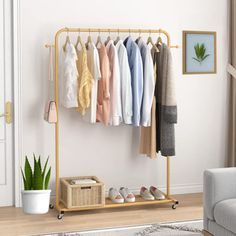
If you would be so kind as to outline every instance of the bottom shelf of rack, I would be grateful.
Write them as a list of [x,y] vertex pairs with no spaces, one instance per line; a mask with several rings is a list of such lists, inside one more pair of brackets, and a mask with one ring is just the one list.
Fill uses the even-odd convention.
[[58,207],[57,208],[58,211],[69,212],[76,211],[91,210],[100,209],[119,208],[133,206],[139,206],[152,205],[161,204],[165,204],[169,203],[178,204],[178,201],[175,199],[170,197],[166,197],[166,199],[162,200],[158,200],[148,201],[144,200],[140,195],[136,195],[136,201],[132,203],[127,203],[127,202],[119,204],[115,203],[114,203],[108,198],[106,198],[105,205],[103,206],[96,206],[84,207],[66,208],[63,203],[60,203]]

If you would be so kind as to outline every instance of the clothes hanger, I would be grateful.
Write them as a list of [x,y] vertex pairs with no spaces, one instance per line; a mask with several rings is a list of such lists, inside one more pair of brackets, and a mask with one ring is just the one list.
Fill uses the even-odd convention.
[[151,36],[151,32],[149,32],[149,36],[147,40],[147,45],[150,44],[151,44],[156,51],[157,52],[159,52],[159,49],[157,47],[153,42]]
[[119,33],[120,33],[118,28],[118,35],[115,41],[114,42],[115,46],[118,42],[119,40],[120,42],[120,37]]
[[66,47],[68,43],[71,43],[69,35],[69,31],[67,28],[67,33],[66,40],[63,46],[63,50],[66,51]]
[[157,40],[156,45],[162,45],[163,42],[161,36],[160,37],[160,33],[159,31],[159,36]]
[[105,43],[106,46],[107,44],[111,39],[110,32],[110,28],[109,30],[109,34]]
[[86,46],[87,48],[88,46],[88,45],[92,43],[92,38],[90,34],[90,28],[89,31],[89,35],[87,39]]
[[102,46],[102,42],[100,34],[100,28],[99,30],[99,34],[97,38],[96,47],[99,47],[99,45]]
[[77,41],[75,45],[75,48],[78,49],[78,45],[82,45],[80,46],[83,47],[83,43],[80,35],[80,30],[77,38]]
[[139,42],[140,41],[142,37],[141,36],[141,30],[139,30],[139,36],[136,40],[136,42]]

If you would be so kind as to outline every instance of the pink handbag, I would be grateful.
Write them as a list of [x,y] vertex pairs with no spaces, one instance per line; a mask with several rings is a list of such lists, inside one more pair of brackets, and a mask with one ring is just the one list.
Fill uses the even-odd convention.
[[48,122],[49,123],[56,123],[57,121],[57,110],[56,103],[54,99],[54,89],[53,72],[53,68],[52,51],[52,47],[49,47],[49,77],[48,75],[49,82],[48,87],[49,85],[48,94],[48,100],[45,106],[44,116],[44,120]]

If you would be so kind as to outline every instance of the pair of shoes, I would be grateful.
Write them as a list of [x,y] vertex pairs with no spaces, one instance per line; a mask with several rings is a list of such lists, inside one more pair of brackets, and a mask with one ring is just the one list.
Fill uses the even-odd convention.
[[149,190],[145,187],[141,187],[140,192],[141,197],[145,200],[149,200],[149,201],[157,199],[155,200],[163,200],[165,199],[165,195],[159,190],[156,187],[152,186],[149,189]]
[[135,197],[133,193],[127,188],[123,187],[122,186],[118,192],[118,190],[114,188],[110,188],[109,191],[109,198],[113,201],[111,202],[118,203],[124,203],[124,201],[127,202],[135,202]]

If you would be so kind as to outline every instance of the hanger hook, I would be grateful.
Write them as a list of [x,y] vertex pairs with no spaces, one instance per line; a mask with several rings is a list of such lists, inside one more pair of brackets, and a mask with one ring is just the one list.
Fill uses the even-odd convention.
[[66,26],[67,36],[69,36],[69,28],[67,27]]
[[89,29],[89,35],[90,37],[90,33],[91,31],[89,27]]
[[108,30],[109,32],[109,37],[110,35],[110,29]]
[[129,36],[131,36],[131,30],[129,28]]
[[80,36],[80,27],[78,31],[78,36]]
[[120,33],[119,27],[117,31],[118,31],[118,35],[119,37]]
[[149,37],[151,37],[151,30],[149,30]]
[[99,35],[100,37],[101,30],[102,29],[97,30],[99,31]]
[[139,29],[139,37],[141,37],[141,29]]

